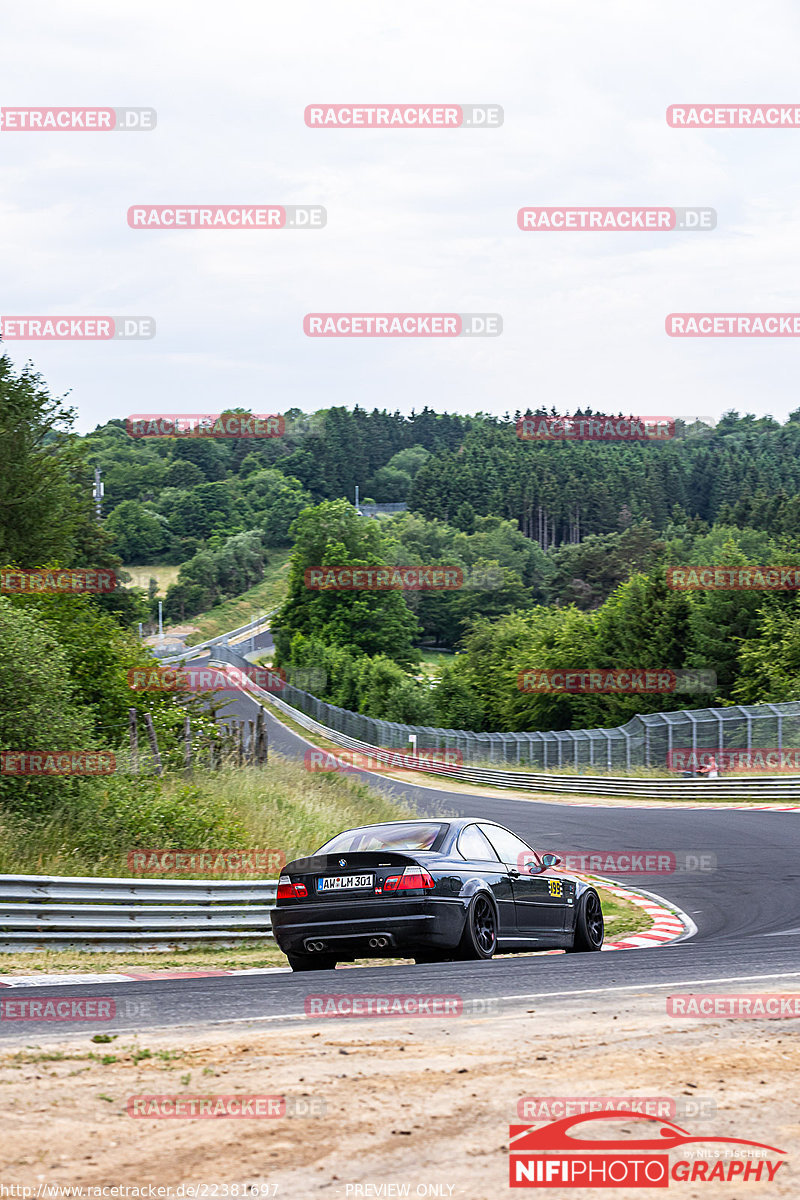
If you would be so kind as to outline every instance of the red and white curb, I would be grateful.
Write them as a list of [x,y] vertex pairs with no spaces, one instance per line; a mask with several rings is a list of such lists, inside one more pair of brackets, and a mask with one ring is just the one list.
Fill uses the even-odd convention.
[[603,945],[602,950],[623,950],[658,945],[693,936],[697,931],[696,925],[685,912],[660,897],[625,887],[599,876],[579,876],[589,882],[594,882],[610,893],[645,911],[653,922],[651,928]]
[[758,811],[789,812],[800,811],[800,805],[784,805],[772,803],[721,802],[689,802],[678,799],[673,801],[640,800],[627,804],[611,799],[607,801],[584,800],[580,797],[566,797],[558,800],[515,795],[509,798],[527,800],[532,803],[574,805],[593,808],[652,808],[676,810]]
[[[655,946],[691,936],[697,931],[694,923],[687,914],[660,897],[625,887],[599,876],[576,875],[573,876],[595,884],[646,912],[654,923],[650,929],[603,945],[602,951],[628,950]],[[107,983],[137,983],[153,981],[290,973],[292,968],[284,967],[254,968],[227,970],[160,970],[96,973],[13,975],[0,976],[0,988],[22,988],[56,986],[83,986]],[[542,954],[562,954],[562,949],[538,952]]]

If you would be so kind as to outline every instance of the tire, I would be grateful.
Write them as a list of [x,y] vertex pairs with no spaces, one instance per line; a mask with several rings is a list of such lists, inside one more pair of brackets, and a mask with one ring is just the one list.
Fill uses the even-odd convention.
[[580,898],[577,909],[573,944],[568,951],[575,952],[590,952],[599,951],[602,947],[604,935],[604,921],[599,897],[595,891],[589,889]]
[[317,954],[313,955],[303,955],[287,954],[288,961],[290,966],[293,971],[307,971],[326,970],[335,969],[338,960],[332,955]]
[[465,960],[486,960],[493,956],[497,947],[497,918],[496,911],[492,902],[485,893],[480,892],[472,898],[468,909],[463,933],[455,955],[456,959]]

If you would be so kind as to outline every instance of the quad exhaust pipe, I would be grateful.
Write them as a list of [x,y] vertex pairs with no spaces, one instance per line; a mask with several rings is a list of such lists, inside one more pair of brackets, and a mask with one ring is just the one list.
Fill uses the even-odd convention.
[[[376,936],[370,938],[368,944],[371,949],[379,949],[387,947],[390,941],[389,937],[384,935]],[[309,953],[326,951],[326,942],[319,940],[310,940],[305,943],[305,948]]]

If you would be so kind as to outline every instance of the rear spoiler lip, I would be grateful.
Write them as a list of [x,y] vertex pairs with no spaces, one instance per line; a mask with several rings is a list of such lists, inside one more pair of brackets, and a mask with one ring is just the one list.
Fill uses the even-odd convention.
[[[367,868],[375,869],[380,865],[386,865],[395,868],[410,866],[424,866],[412,856],[413,852],[383,851],[359,851],[357,852],[338,852],[310,856],[289,862],[282,868],[281,875],[304,874],[322,872],[354,871]],[[346,865],[343,869],[339,864],[340,857],[346,859]]]

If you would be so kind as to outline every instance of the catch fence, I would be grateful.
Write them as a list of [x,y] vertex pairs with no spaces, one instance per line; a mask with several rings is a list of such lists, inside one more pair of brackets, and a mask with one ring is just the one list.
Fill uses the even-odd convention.
[[[800,748],[800,702],[669,711],[635,716],[622,727],[538,732],[479,732],[403,724],[379,719],[334,706],[287,682],[278,694],[284,702],[330,729],[373,746],[408,750],[458,750],[464,764],[498,764],[550,770],[560,769],[611,771],[643,767],[664,768],[675,750],[745,751]],[[213,658],[244,668],[250,665],[230,646],[216,646]]]

